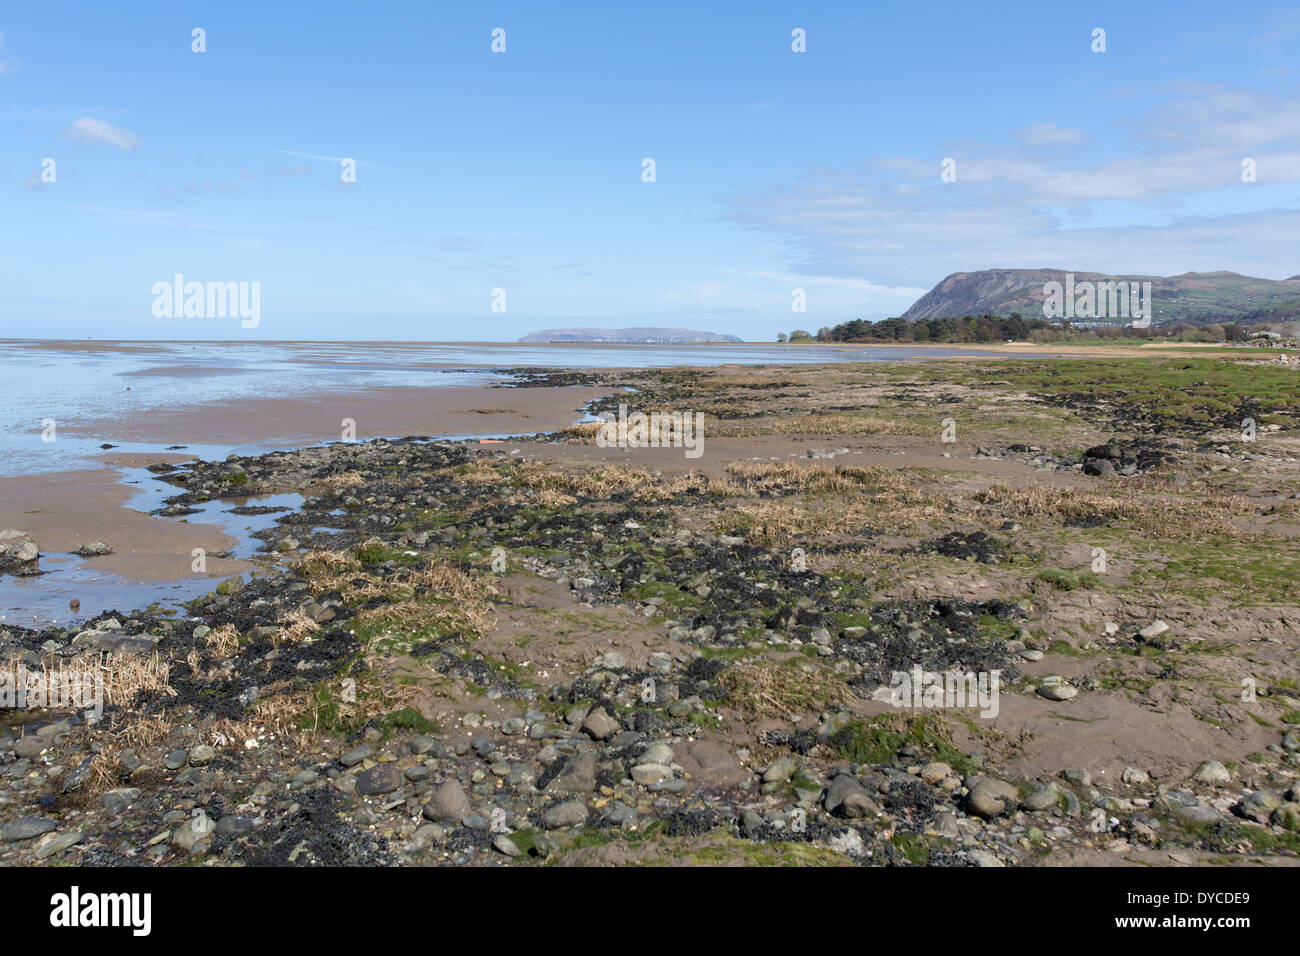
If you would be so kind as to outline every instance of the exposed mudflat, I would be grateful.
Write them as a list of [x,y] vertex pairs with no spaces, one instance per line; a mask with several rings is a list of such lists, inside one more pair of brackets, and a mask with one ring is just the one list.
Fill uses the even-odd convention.
[[[367,865],[889,865],[912,866],[1293,864],[1300,849],[1300,699],[1294,583],[1300,576],[1300,376],[1286,369],[1243,372],[1235,359],[1166,357],[1001,362],[525,373],[512,397],[582,385],[589,410],[702,411],[704,449],[599,447],[592,425],[492,444],[376,439],[201,462],[158,459],[150,471],[172,489],[160,513],[193,517],[217,500],[259,523],[253,575],[228,578],[180,612],[122,608],[42,631],[0,625],[0,653],[16,666],[109,668],[109,703],[96,723],[67,708],[0,711],[0,863]],[[996,679],[992,699],[898,698],[898,675],[915,671]],[[7,573],[40,570],[11,537]],[[206,532],[196,523],[175,537],[176,555]]]

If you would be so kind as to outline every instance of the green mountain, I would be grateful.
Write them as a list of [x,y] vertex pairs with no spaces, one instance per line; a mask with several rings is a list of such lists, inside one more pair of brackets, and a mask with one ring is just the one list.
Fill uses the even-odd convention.
[[[1300,320],[1300,275],[1281,280],[1248,277],[1229,271],[1187,274],[1169,277],[1074,272],[1075,283],[1108,281],[1151,282],[1151,296],[1155,323],[1184,322],[1203,324],[1229,322],[1253,323]],[[1007,316],[1017,311],[1027,318],[1042,316],[1046,294],[1043,287],[1050,282],[1065,283],[1066,271],[1055,269],[996,269],[950,275],[919,299],[902,317],[909,320],[987,314]]]

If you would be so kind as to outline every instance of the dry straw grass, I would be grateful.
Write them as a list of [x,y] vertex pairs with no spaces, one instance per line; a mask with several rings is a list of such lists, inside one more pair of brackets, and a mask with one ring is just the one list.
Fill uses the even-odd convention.
[[300,749],[311,743],[315,731],[302,729],[302,718],[311,705],[312,696],[305,689],[288,692],[289,684],[282,682],[266,689],[263,696],[249,707],[245,716],[237,720],[227,718],[215,720],[200,728],[200,740],[215,747],[231,747],[247,749],[250,742],[258,746],[270,739],[286,742]]
[[713,437],[745,437],[765,435],[860,435],[864,436],[920,434],[923,424],[909,420],[868,415],[844,414],[821,414],[811,412],[798,414],[781,414],[739,419],[732,418],[720,419],[707,417],[705,435]]
[[[455,631],[478,635],[486,632],[493,624],[487,601],[496,590],[484,579],[473,577],[453,565],[442,563],[400,570],[388,580],[381,580],[363,571],[359,560],[345,553],[317,551],[306,555],[297,565],[316,592],[338,591],[348,603],[362,603],[376,597],[384,597],[393,602],[360,611],[355,619],[357,624],[364,626],[373,624],[410,632],[438,631],[444,633]],[[282,639],[299,640],[320,626],[300,612],[283,620]]]
[[626,465],[615,465],[575,471],[554,470],[537,463],[527,463],[517,468],[516,481],[523,487],[538,492],[547,492],[565,496],[573,500],[588,499],[602,500],[613,496],[626,494],[635,500],[664,500],[686,495],[725,495],[734,493],[735,487],[724,478],[692,472],[682,475],[661,475],[657,478],[649,468]]
[[325,478],[316,483],[317,487],[327,490],[349,487],[358,487],[365,484],[365,479],[359,472],[350,471],[337,475],[332,475]]
[[343,595],[345,601],[359,601],[382,595],[385,590],[376,579],[362,571],[362,564],[355,555],[336,551],[312,551],[305,556],[296,564],[296,569],[307,578],[314,593],[324,593],[336,591]]
[[452,466],[436,470],[434,474],[444,475],[459,484],[489,486],[506,483],[510,478],[488,458],[476,458],[466,465]]
[[320,625],[301,610],[295,610],[279,618],[277,622],[279,629],[272,639],[273,645],[284,641],[293,642],[301,641],[313,633],[320,630]]
[[556,433],[569,438],[569,444],[595,444],[596,437],[604,423],[598,422],[587,422],[574,424],[558,429]]
[[379,670],[386,662],[376,655],[367,654],[363,660],[364,668],[353,672],[347,679],[353,681],[352,692],[345,697],[343,678],[336,678],[325,684],[316,686],[311,693],[300,692],[279,698],[275,711],[259,714],[258,719],[264,723],[273,721],[275,726],[285,728],[280,734],[296,733],[304,740],[314,740],[325,729],[321,725],[326,709],[331,710],[330,719],[345,718],[348,726],[361,726],[373,719],[410,706],[419,694],[419,687],[384,680]]
[[88,780],[82,790],[87,805],[96,805],[99,795],[122,784],[120,761],[123,752],[127,750],[139,752],[158,746],[171,735],[173,728],[162,715],[118,715],[116,729],[105,727],[96,729],[89,734],[90,739],[100,744],[100,750],[93,756]]
[[1096,492],[1068,488],[1041,486],[1014,488],[1005,484],[997,484],[973,495],[974,500],[1000,506],[1013,516],[1024,518],[1047,517],[1082,517],[1094,515],[1128,522],[1135,531],[1161,538],[1183,535],[1222,535],[1240,537],[1247,533],[1235,525],[1233,519],[1252,513],[1253,507],[1242,496],[1230,495],[1214,497],[1197,494],[1159,493],[1139,488],[1128,488],[1114,492]]
[[726,669],[717,676],[718,683],[728,694],[728,706],[746,720],[776,717],[789,719],[835,706],[844,706],[853,700],[853,694],[846,685],[838,679],[821,673],[806,674],[791,666],[778,664],[755,665],[741,664]]
[[[707,407],[700,409],[704,415],[703,435],[706,442],[709,437],[720,438],[750,437],[768,435],[859,435],[866,436],[920,434],[924,425],[906,419],[854,414],[821,414],[814,411],[793,414],[786,412],[763,414],[763,407],[753,406],[754,415],[747,417],[716,417],[708,413]],[[590,422],[576,424],[559,429],[557,433],[568,438],[570,444],[594,445],[602,423]],[[636,410],[647,413],[681,411],[664,407],[648,406]],[[730,400],[725,408],[730,415],[747,409]]]
[[577,503],[577,497],[554,489],[541,489],[534,491],[528,491],[509,495],[497,502],[485,502],[477,503],[470,508],[468,513],[472,513],[501,505],[508,507],[524,507],[529,506],[547,508],[566,507]]
[[236,628],[230,624],[225,624],[208,632],[204,637],[204,645],[209,654],[215,658],[223,659],[233,656],[238,649],[239,643],[239,634]]
[[101,657],[101,666],[105,681],[105,705],[126,705],[131,703],[139,692],[159,693],[172,698],[176,693],[169,683],[170,665],[155,654],[149,656],[124,654]]
[[809,493],[887,495],[895,497],[917,497],[913,481],[905,472],[877,467],[812,465],[806,466],[782,462],[731,462],[726,467],[727,476],[734,481],[739,489],[764,494],[799,492]]
[[433,604],[410,600],[360,612],[355,620],[362,625],[378,625],[402,634],[461,632],[465,634],[480,635],[490,629],[495,620],[478,605],[446,604]]
[[170,666],[157,655],[102,654],[73,663],[53,659],[35,664],[27,664],[16,658],[0,663],[0,669],[16,682],[22,677],[29,681],[38,681],[52,695],[58,688],[62,697],[71,693],[90,695],[96,693],[96,683],[102,691],[102,701],[86,701],[75,705],[80,709],[88,708],[96,702],[105,706],[130,705],[140,691],[176,696],[169,682]]
[[748,542],[762,547],[785,546],[798,534],[854,534],[866,529],[881,531],[903,531],[916,528],[946,503],[943,499],[917,490],[917,480],[904,473],[874,467],[822,466],[807,467],[785,463],[736,462],[727,466],[728,477],[742,494],[763,496],[764,501],[741,503],[718,516],[719,527],[739,514],[746,519]]

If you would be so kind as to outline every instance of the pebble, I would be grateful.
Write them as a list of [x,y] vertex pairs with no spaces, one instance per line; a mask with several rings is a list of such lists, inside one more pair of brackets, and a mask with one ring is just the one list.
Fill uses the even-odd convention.
[[14,753],[19,757],[25,757],[29,758],[38,756],[51,746],[52,741],[34,735],[21,737],[13,745]]
[[37,859],[44,859],[57,854],[81,842],[83,835],[80,831],[70,830],[59,833],[55,833],[48,836],[37,845],[35,853]]
[[1220,786],[1230,784],[1232,775],[1222,763],[1212,760],[1202,761],[1193,773],[1192,778],[1199,782]]
[[1070,700],[1077,696],[1078,692],[1077,688],[1065,681],[1064,677],[1054,676],[1043,679],[1036,690],[1039,695],[1051,701],[1061,702]]
[[392,762],[378,764],[358,776],[356,784],[356,793],[363,795],[381,795],[390,793],[398,789],[403,783],[403,775]]
[[633,767],[631,773],[632,779],[636,782],[643,785],[652,784],[672,777],[673,773],[672,769],[666,765],[655,763],[644,763]]
[[0,842],[8,843],[31,839],[56,830],[56,824],[49,819],[38,817],[21,817],[3,825],[0,829]]
[[140,798],[142,791],[138,788],[117,788],[108,791],[101,795],[100,803],[103,808],[111,812],[119,812],[132,804]]
[[565,829],[585,825],[588,818],[588,809],[582,801],[572,800],[553,805],[543,812],[543,825],[548,829]]
[[507,834],[499,834],[494,839],[492,844],[495,849],[504,854],[511,857],[518,857],[522,855],[522,851],[514,841]]
[[187,820],[175,828],[170,837],[170,843],[174,848],[191,853],[200,852],[210,841],[215,831],[215,826],[203,810],[198,810]]
[[858,780],[850,774],[840,774],[833,778],[825,793],[823,805],[827,812],[851,819],[876,816],[882,810]]
[[936,786],[952,774],[952,769],[948,764],[936,761],[925,765],[922,769],[920,775],[923,780],[928,784]]
[[339,758],[339,762],[345,767],[351,767],[359,763],[371,755],[374,751],[368,745],[363,744],[345,753]]
[[608,714],[604,707],[597,705],[586,716],[581,729],[595,740],[600,741],[608,739],[620,730],[621,726],[618,721]]
[[1274,811],[1281,807],[1284,801],[1281,793],[1275,790],[1261,789],[1243,797],[1236,807],[1237,812],[1242,816],[1260,823],[1266,823]]
[[470,813],[470,804],[468,798],[460,784],[454,780],[446,780],[439,785],[423,808],[423,815],[428,819],[435,822],[459,823]]
[[796,769],[796,764],[794,758],[783,755],[772,761],[762,774],[762,782],[767,783],[782,783],[788,781],[793,775]]
[[1271,818],[1272,823],[1292,832],[1300,831],[1300,803],[1288,802],[1283,804],[1273,811]]
[[220,818],[217,822],[215,828],[215,833],[226,836],[239,836],[251,831],[254,825],[252,817],[242,814],[229,814]]
[[168,752],[164,761],[164,766],[170,770],[178,770],[185,766],[189,759],[189,752],[184,749],[179,749]]
[[1018,805],[1019,795],[1017,788],[1008,782],[989,777],[983,777],[971,789],[967,799],[969,808],[973,814],[986,819],[992,819],[1002,815]]
[[1059,799],[1056,791],[1049,787],[1039,787],[1032,792],[1019,803],[1020,808],[1030,812],[1039,812],[1052,809],[1059,805]]

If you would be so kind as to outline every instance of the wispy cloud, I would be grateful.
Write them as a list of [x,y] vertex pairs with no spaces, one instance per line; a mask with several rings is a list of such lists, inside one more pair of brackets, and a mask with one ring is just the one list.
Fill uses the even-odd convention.
[[352,157],[341,157],[307,153],[292,150],[278,149],[278,153],[297,157],[339,163]]
[[1065,145],[1082,143],[1086,139],[1085,134],[1078,130],[1058,127],[1054,122],[1047,122],[1026,127],[1016,131],[1016,135],[1025,145],[1032,146]]
[[90,216],[100,221],[129,225],[135,225],[166,228],[177,228],[216,231],[216,227],[203,223],[196,223],[189,216],[169,211],[145,210],[92,206],[72,206],[66,207]]
[[351,157],[334,156],[310,153],[284,149],[279,149],[275,152],[285,155],[301,158],[340,164],[345,161],[355,162],[359,166],[365,166],[385,168],[380,164]]
[[63,135],[74,142],[86,145],[108,145],[129,152],[137,150],[140,145],[139,137],[133,132],[113,125],[107,122],[84,116],[63,130]]
[[[888,276],[891,284],[929,284],[952,272],[995,267],[1057,267],[1125,273],[1165,274],[1223,269],[1276,277],[1295,274],[1293,237],[1300,226],[1296,198],[1300,177],[1300,98],[1288,99],[1203,85],[1184,84],[1161,91],[1171,97],[1152,111],[1127,118],[1124,155],[1079,147],[1081,133],[1046,123],[1021,128],[1015,135],[1025,145],[1076,147],[1052,152],[964,144],[953,152],[876,160],[866,172],[810,174],[800,183],[753,190],[728,200],[722,218],[781,238],[792,272],[830,276]],[[940,182],[940,156],[956,157],[956,182]],[[1242,162],[1256,160],[1258,182],[1242,182]]]
[[[10,75],[18,71],[20,64],[17,60],[10,59],[0,56],[0,76]],[[0,51],[3,51],[5,43],[5,34],[0,31]]]

